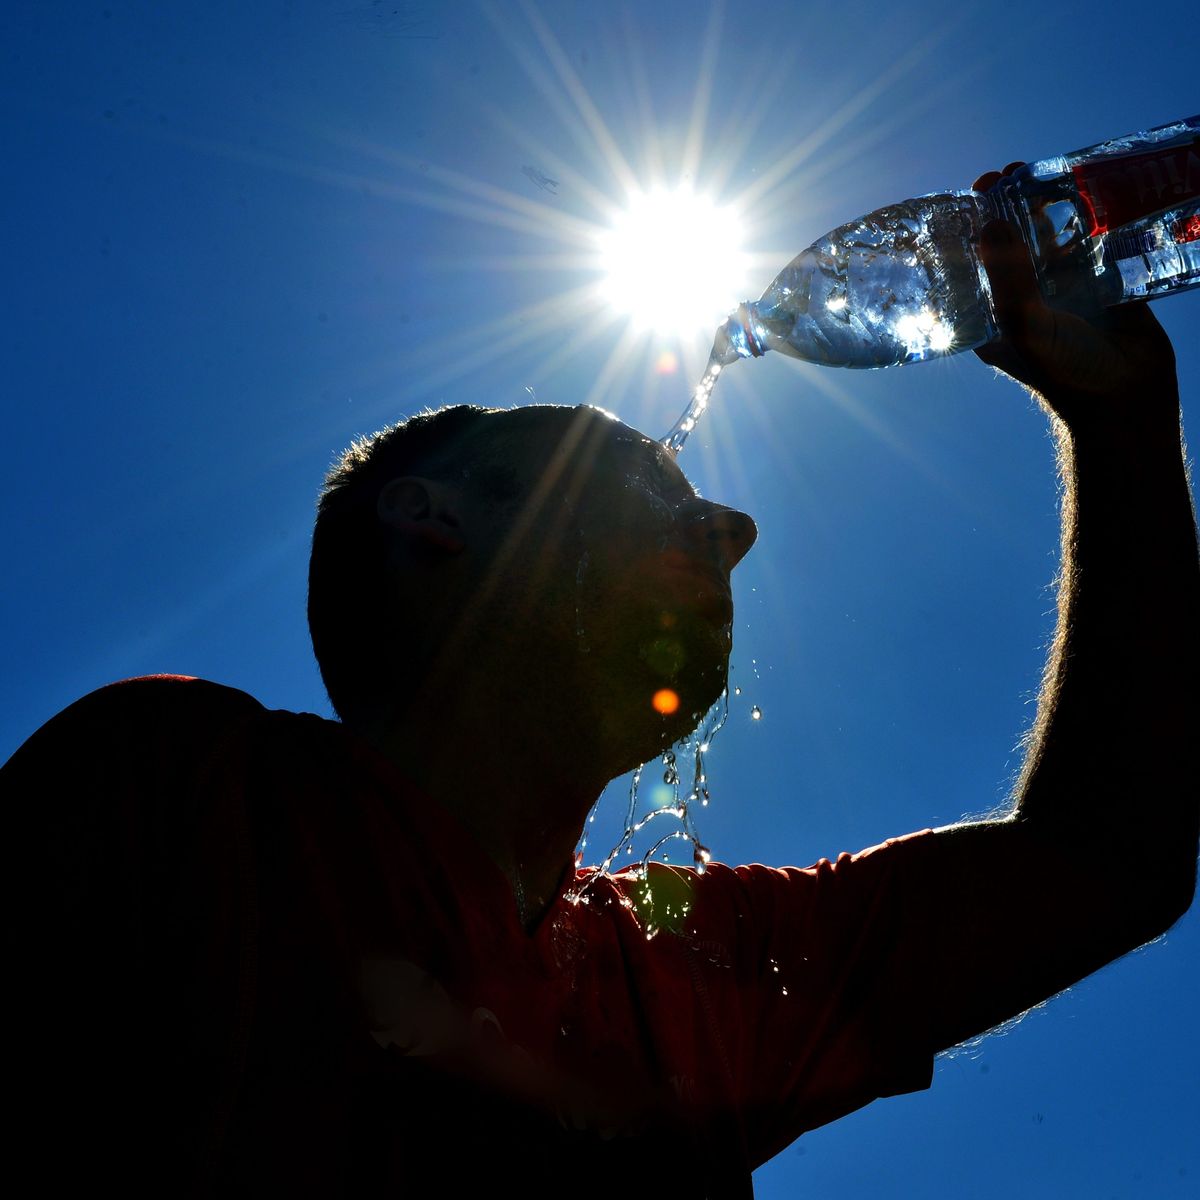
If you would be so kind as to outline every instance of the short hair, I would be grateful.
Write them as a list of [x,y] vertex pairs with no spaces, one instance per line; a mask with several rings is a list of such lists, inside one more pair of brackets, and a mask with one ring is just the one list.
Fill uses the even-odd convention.
[[318,501],[308,576],[308,620],[314,653],[333,708],[342,719],[384,703],[396,683],[380,665],[391,661],[387,639],[394,633],[395,617],[389,614],[388,527],[377,517],[377,499],[383,487],[393,478],[412,473],[443,479],[469,471],[473,438],[487,416],[508,410],[458,404],[418,414],[352,443],[328,471]]

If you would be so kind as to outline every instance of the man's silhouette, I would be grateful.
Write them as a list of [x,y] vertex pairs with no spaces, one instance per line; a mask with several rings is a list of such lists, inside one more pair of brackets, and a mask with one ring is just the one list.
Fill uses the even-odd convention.
[[326,483],[314,535],[309,608],[314,647],[340,722],[264,709],[243,692],[166,676],[117,684],[81,700],[36,733],[3,770],[19,928],[21,1156],[47,1194],[112,1186],[129,1195],[462,1195],[511,1184],[519,1193],[749,1195],[751,1170],[807,1130],[880,1097],[929,1085],[932,1055],[1015,1015],[1166,929],[1192,901],[1198,820],[1194,770],[1200,582],[1170,345],[1147,308],[1129,307],[1091,323],[1044,307],[1022,250],[996,225],[983,245],[1004,338],[980,355],[1037,391],[1051,412],[1066,482],[1058,631],[1012,814],[915,834],[805,869],[652,867],[646,879],[576,872],[570,855],[603,784],[683,736],[725,687],[732,615],[729,574],[757,536],[750,517],[700,498],[660,445],[594,409],[442,410],[353,446]]

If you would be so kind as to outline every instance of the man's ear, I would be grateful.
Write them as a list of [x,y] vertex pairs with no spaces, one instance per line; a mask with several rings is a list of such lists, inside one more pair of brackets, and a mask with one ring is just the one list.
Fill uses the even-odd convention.
[[460,532],[460,525],[450,489],[440,482],[419,477],[406,476],[391,480],[380,491],[377,502],[377,514],[380,520],[417,546],[448,555],[459,554],[465,547],[465,541]]

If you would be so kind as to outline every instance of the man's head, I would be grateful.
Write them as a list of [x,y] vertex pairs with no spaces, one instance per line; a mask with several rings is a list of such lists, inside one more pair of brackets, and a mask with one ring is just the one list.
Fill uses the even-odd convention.
[[[594,409],[537,406],[508,410],[456,407],[417,417],[352,446],[328,477],[319,507],[310,568],[309,616],[315,651],[334,706],[345,719],[358,722],[385,711],[400,713],[427,698],[453,695],[486,711],[520,698],[530,720],[551,715],[562,732],[640,744],[629,765],[684,733],[724,688],[732,618],[729,573],[755,540],[749,517],[700,499],[662,446]],[[665,713],[661,695],[678,696],[678,711]]]

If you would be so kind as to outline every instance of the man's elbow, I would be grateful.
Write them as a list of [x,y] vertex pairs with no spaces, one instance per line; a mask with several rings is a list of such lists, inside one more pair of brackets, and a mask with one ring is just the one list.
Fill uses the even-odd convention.
[[1190,871],[1184,873],[1182,882],[1175,892],[1169,899],[1165,907],[1167,919],[1163,932],[1175,925],[1189,910],[1195,898],[1197,865],[1194,859],[1190,865]]
[[1188,912],[1195,898],[1196,872],[1196,863],[1194,859],[1183,868],[1164,872],[1155,881],[1155,886],[1147,888],[1139,913],[1142,920],[1142,928],[1137,931],[1137,946],[1164,935]]

